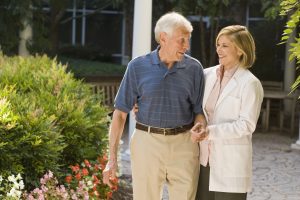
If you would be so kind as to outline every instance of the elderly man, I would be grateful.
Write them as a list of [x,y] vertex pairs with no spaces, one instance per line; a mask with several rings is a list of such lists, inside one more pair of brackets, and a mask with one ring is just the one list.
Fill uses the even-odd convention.
[[146,55],[135,58],[129,63],[115,101],[115,108],[109,134],[109,161],[103,173],[103,182],[110,185],[110,178],[114,178],[117,168],[117,152],[120,138],[122,134],[127,115],[136,103],[139,107],[136,116],[137,123],[130,143],[133,184],[133,196],[135,200],[160,200],[163,183],[167,183],[170,200],[191,200],[195,198],[199,171],[199,145],[191,141],[189,131],[193,124],[198,122],[206,126],[206,122],[203,115],[202,102],[204,83],[203,68],[199,61],[185,54],[190,46],[190,39],[193,28],[188,20],[176,12],[172,12],[164,15],[157,21],[155,29],[155,38],[159,45],[157,49]]

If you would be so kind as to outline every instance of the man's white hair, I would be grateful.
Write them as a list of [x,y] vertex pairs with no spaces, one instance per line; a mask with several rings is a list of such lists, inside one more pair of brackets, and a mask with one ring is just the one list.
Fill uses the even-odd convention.
[[176,12],[170,12],[160,17],[156,24],[154,31],[155,35],[155,39],[159,44],[160,42],[160,33],[164,32],[168,34],[168,35],[172,35],[173,31],[180,28],[181,29],[185,30],[190,33],[193,31],[193,28],[190,22],[185,17],[180,14]]

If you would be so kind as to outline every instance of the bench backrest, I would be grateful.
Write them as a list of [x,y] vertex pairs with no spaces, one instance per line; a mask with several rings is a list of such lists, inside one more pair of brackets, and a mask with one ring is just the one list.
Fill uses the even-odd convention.
[[113,107],[115,97],[119,88],[120,82],[89,82],[89,83],[94,94],[96,94],[101,102],[105,105],[111,107]]
[[263,81],[261,82],[264,90],[277,91],[282,91],[283,89],[283,82],[271,81]]

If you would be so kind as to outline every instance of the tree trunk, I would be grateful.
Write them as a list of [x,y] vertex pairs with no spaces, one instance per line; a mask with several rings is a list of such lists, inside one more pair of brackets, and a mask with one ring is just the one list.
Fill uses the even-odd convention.
[[29,6],[27,14],[23,18],[21,22],[23,26],[23,29],[19,31],[19,37],[20,37],[18,50],[18,54],[21,56],[26,57],[30,55],[30,53],[27,47],[31,42],[32,38],[32,34],[33,34],[31,22],[32,22],[32,12],[30,9],[31,6]]
[[54,56],[57,52],[59,45],[59,30],[60,22],[65,12],[66,7],[67,5],[67,1],[65,0],[52,0],[51,2],[50,0],[51,14],[51,18],[50,16],[51,21],[50,30],[50,53]]
[[203,21],[203,17],[201,13],[201,11],[199,11],[200,20],[199,22],[200,42],[200,58],[202,63],[204,67],[204,68],[208,67],[208,62],[207,55],[206,50],[207,52],[206,37],[206,29]]
[[209,61],[209,66],[212,66],[218,64],[216,59],[216,50],[215,46],[216,48],[215,40],[217,36],[219,27],[219,20],[218,18],[212,22],[212,25],[210,31],[211,29],[210,34],[210,45],[209,43],[210,48]]
[[134,3],[130,4],[126,4],[124,10],[126,19],[126,36],[125,49],[125,53],[128,57],[129,61],[130,60],[132,56],[132,52],[133,28],[133,10],[134,6],[133,5]]
[[59,31],[58,24],[56,24],[52,22],[51,21],[50,34],[50,53],[51,55],[55,55],[56,51],[57,53],[58,47],[58,33]]

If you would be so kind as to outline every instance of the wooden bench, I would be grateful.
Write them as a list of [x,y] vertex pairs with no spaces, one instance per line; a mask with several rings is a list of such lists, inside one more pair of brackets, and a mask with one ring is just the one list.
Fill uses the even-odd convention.
[[[292,137],[294,133],[295,119],[295,114],[297,114],[296,105],[297,94],[293,93],[294,94],[287,94],[290,92],[284,91],[282,82],[266,81],[262,81],[263,86],[265,95],[264,96],[264,100],[261,111],[262,124],[265,131],[269,131],[269,121],[274,122],[274,120],[270,120],[271,116],[275,119],[275,126],[279,127],[279,131],[284,131],[284,121],[289,125],[288,132],[289,130]],[[288,106],[284,102],[288,102],[288,105],[291,109],[286,112],[285,106]],[[289,121],[285,120],[287,116]]]
[[[283,110],[283,104],[282,100],[278,99],[273,99],[271,100],[269,113],[267,113],[266,104],[266,100],[264,97],[264,99],[261,110],[261,118],[263,129],[266,131],[268,131],[269,127],[269,116],[266,115],[273,115],[277,116],[278,120],[279,128],[281,131],[283,128],[284,115]],[[283,82],[271,81],[263,81],[261,82],[265,93],[269,91],[273,92],[274,91],[283,91]]]
[[271,81],[261,81],[262,85],[264,90],[279,91],[282,91],[283,89],[283,82]]
[[112,109],[114,104],[114,100],[119,88],[120,84],[120,82],[89,82],[90,85],[93,92],[103,104],[111,108]]

